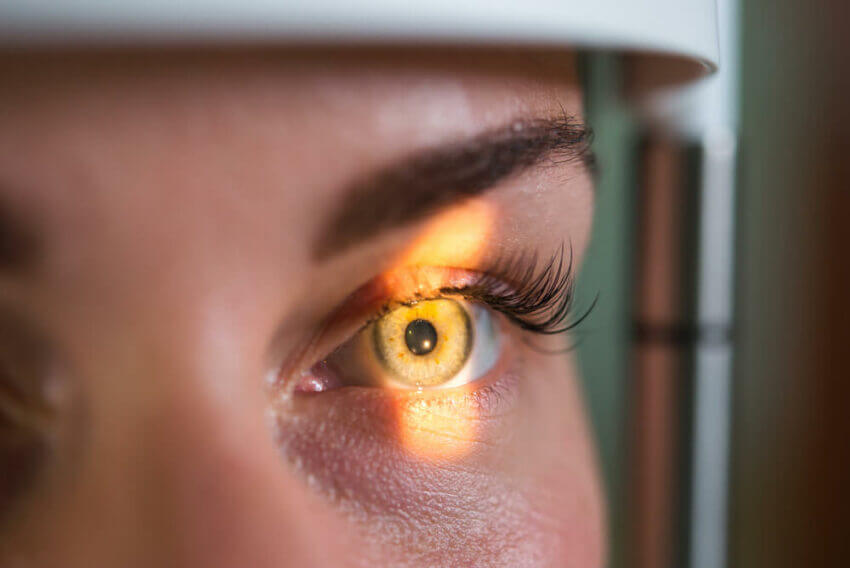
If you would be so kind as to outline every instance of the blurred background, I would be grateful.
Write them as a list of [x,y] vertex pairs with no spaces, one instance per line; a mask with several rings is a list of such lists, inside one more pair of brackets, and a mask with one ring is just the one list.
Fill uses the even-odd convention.
[[[652,566],[833,567],[850,565],[850,319],[850,4],[845,0],[742,0],[736,12],[739,28],[732,43],[739,65],[733,78],[733,93],[739,109],[734,201],[734,306],[729,335],[734,354],[731,367],[727,482],[716,496],[725,534],[716,541],[721,553],[694,563],[687,527],[694,504],[688,482],[693,475],[693,352],[687,309],[680,315],[686,327],[663,339],[683,356],[660,390],[640,392],[645,334],[640,331],[645,289],[647,211],[665,171],[685,172],[691,149],[679,150],[675,169],[665,157],[678,152],[650,140],[639,113],[624,103],[629,91],[627,63],[610,54],[587,55],[586,68],[590,119],[596,131],[600,165],[596,229],[579,285],[586,303],[598,294],[599,303],[578,337],[578,352],[608,490],[612,537],[610,567]],[[651,436],[661,437],[667,450],[661,471],[650,472],[665,495],[648,494],[641,480],[648,476],[640,447]],[[687,247],[665,251],[679,263],[669,271],[686,290],[693,270]],[[693,215],[682,213],[672,226],[681,234],[694,236]],[[670,210],[692,211],[694,196],[671,195]],[[663,528],[660,534],[649,534],[642,528],[653,517]],[[685,188],[695,185],[686,179],[678,185]]]

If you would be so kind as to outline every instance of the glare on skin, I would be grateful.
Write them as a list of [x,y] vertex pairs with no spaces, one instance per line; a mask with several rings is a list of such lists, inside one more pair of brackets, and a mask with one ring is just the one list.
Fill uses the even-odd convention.
[[421,459],[438,461],[459,459],[472,449],[476,437],[475,428],[478,421],[477,410],[470,400],[467,389],[460,388],[451,393],[435,396],[431,393],[420,391],[400,399],[397,404],[399,439],[407,451]]
[[426,566],[602,566],[602,502],[574,372],[567,359],[521,354],[518,403],[510,420],[491,412],[470,432],[459,434],[464,450],[453,459],[417,459],[426,433],[446,440],[462,416],[486,414],[461,402],[446,423],[431,425],[413,405],[406,412],[422,437],[400,453],[386,441],[398,438],[399,401],[377,392],[327,392],[282,418],[282,440],[301,461],[283,460],[269,433],[263,378],[284,353],[268,345],[293,346],[356,287],[395,265],[444,248],[466,258],[430,258],[428,262],[473,262],[484,239],[488,256],[532,247],[545,255],[568,240],[578,255],[585,247],[592,204],[589,179],[576,170],[553,168],[512,179],[472,208],[471,221],[450,224],[471,246],[415,245],[428,223],[394,231],[323,265],[312,263],[310,244],[350,180],[410,150],[506,124],[519,115],[582,111],[573,67],[563,55],[536,65],[527,55],[450,54],[431,57],[288,55],[277,53],[223,55],[104,57],[87,54],[21,61],[16,55],[0,56],[0,175],[3,198],[41,222],[48,250],[45,265],[30,279],[2,281],[0,299],[30,320],[60,348],[84,402],[78,442],[24,501],[12,527],[0,539],[0,565],[10,558],[26,566],[249,566],[261,568],[367,565]]
[[396,262],[397,267],[416,265],[441,266],[476,266],[481,260],[489,239],[494,235],[497,213],[492,204],[480,199],[475,198],[438,214],[428,222],[413,242],[400,256]]
[[[469,451],[476,436],[474,431],[478,422],[475,405],[470,403],[467,388],[459,388],[450,393],[416,392],[400,398],[397,404],[398,434],[399,439],[409,452],[426,459],[457,459]],[[477,266],[480,262],[488,240],[492,236],[496,217],[493,205],[481,200],[471,200],[437,215],[429,221],[410,247],[400,255],[394,273],[401,267],[421,265],[430,266]]]

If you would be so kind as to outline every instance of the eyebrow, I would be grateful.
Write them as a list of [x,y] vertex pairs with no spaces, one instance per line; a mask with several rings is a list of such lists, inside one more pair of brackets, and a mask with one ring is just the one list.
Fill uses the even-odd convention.
[[356,181],[349,187],[338,209],[333,213],[312,249],[314,260],[327,260],[383,232],[427,217],[453,204],[488,191],[501,181],[547,160],[556,165],[578,162],[593,171],[595,161],[590,150],[591,130],[580,121],[568,115],[556,118],[522,119],[464,140],[456,141],[419,151]]

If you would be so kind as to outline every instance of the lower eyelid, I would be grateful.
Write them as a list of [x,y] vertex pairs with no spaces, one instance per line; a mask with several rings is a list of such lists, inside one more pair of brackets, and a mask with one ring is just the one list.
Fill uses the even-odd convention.
[[[498,444],[511,429],[505,424],[516,409],[523,382],[515,368],[515,359],[500,361],[486,379],[461,388],[419,392],[361,387],[345,387],[317,395],[297,396],[277,411],[278,441],[285,453],[298,462],[317,452],[336,452],[340,459],[357,461],[363,452],[362,444],[399,452],[409,459],[430,461],[461,460],[481,444],[488,446]],[[344,432],[344,436],[336,437],[333,432]]]

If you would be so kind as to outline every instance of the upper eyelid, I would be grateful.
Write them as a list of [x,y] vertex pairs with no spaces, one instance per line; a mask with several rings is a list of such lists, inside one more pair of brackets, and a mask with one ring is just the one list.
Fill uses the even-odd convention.
[[[496,261],[491,271],[484,273],[478,285],[479,289],[462,291],[463,295],[470,294],[474,297],[488,294],[487,288],[501,288],[508,281],[514,289],[502,289],[487,298],[488,303],[525,331],[547,335],[561,334],[573,329],[588,317],[595,306],[598,298],[594,299],[588,309],[574,321],[567,323],[573,311],[575,296],[575,282],[573,249],[562,244],[539,269],[538,258],[534,253],[505,258]],[[492,280],[493,273],[499,274],[496,280]],[[567,249],[569,254],[565,262]]]
[[[460,271],[466,278],[455,278],[456,285],[435,286],[431,292],[398,293],[391,297],[389,293],[379,303],[372,306],[373,313],[351,335],[364,329],[388,312],[392,307],[454,294],[470,301],[476,301],[504,314],[514,323],[524,330],[544,334],[558,334],[572,329],[587,317],[595,305],[596,301],[572,323],[565,323],[573,311],[574,297],[573,249],[562,244],[545,262],[540,263],[536,252],[523,251],[516,255],[499,258],[480,268],[412,266],[394,272],[425,270],[457,275]],[[339,309],[344,309],[345,303]]]
[[375,315],[371,317],[361,326],[360,330],[364,329],[397,307],[407,306],[411,306],[419,302],[424,302],[434,300],[443,299],[454,294],[460,297],[464,297],[460,293],[461,288],[448,288],[444,287],[439,289],[439,293],[434,295],[423,295],[417,294],[407,299],[403,300],[396,299],[389,301],[382,306]]

